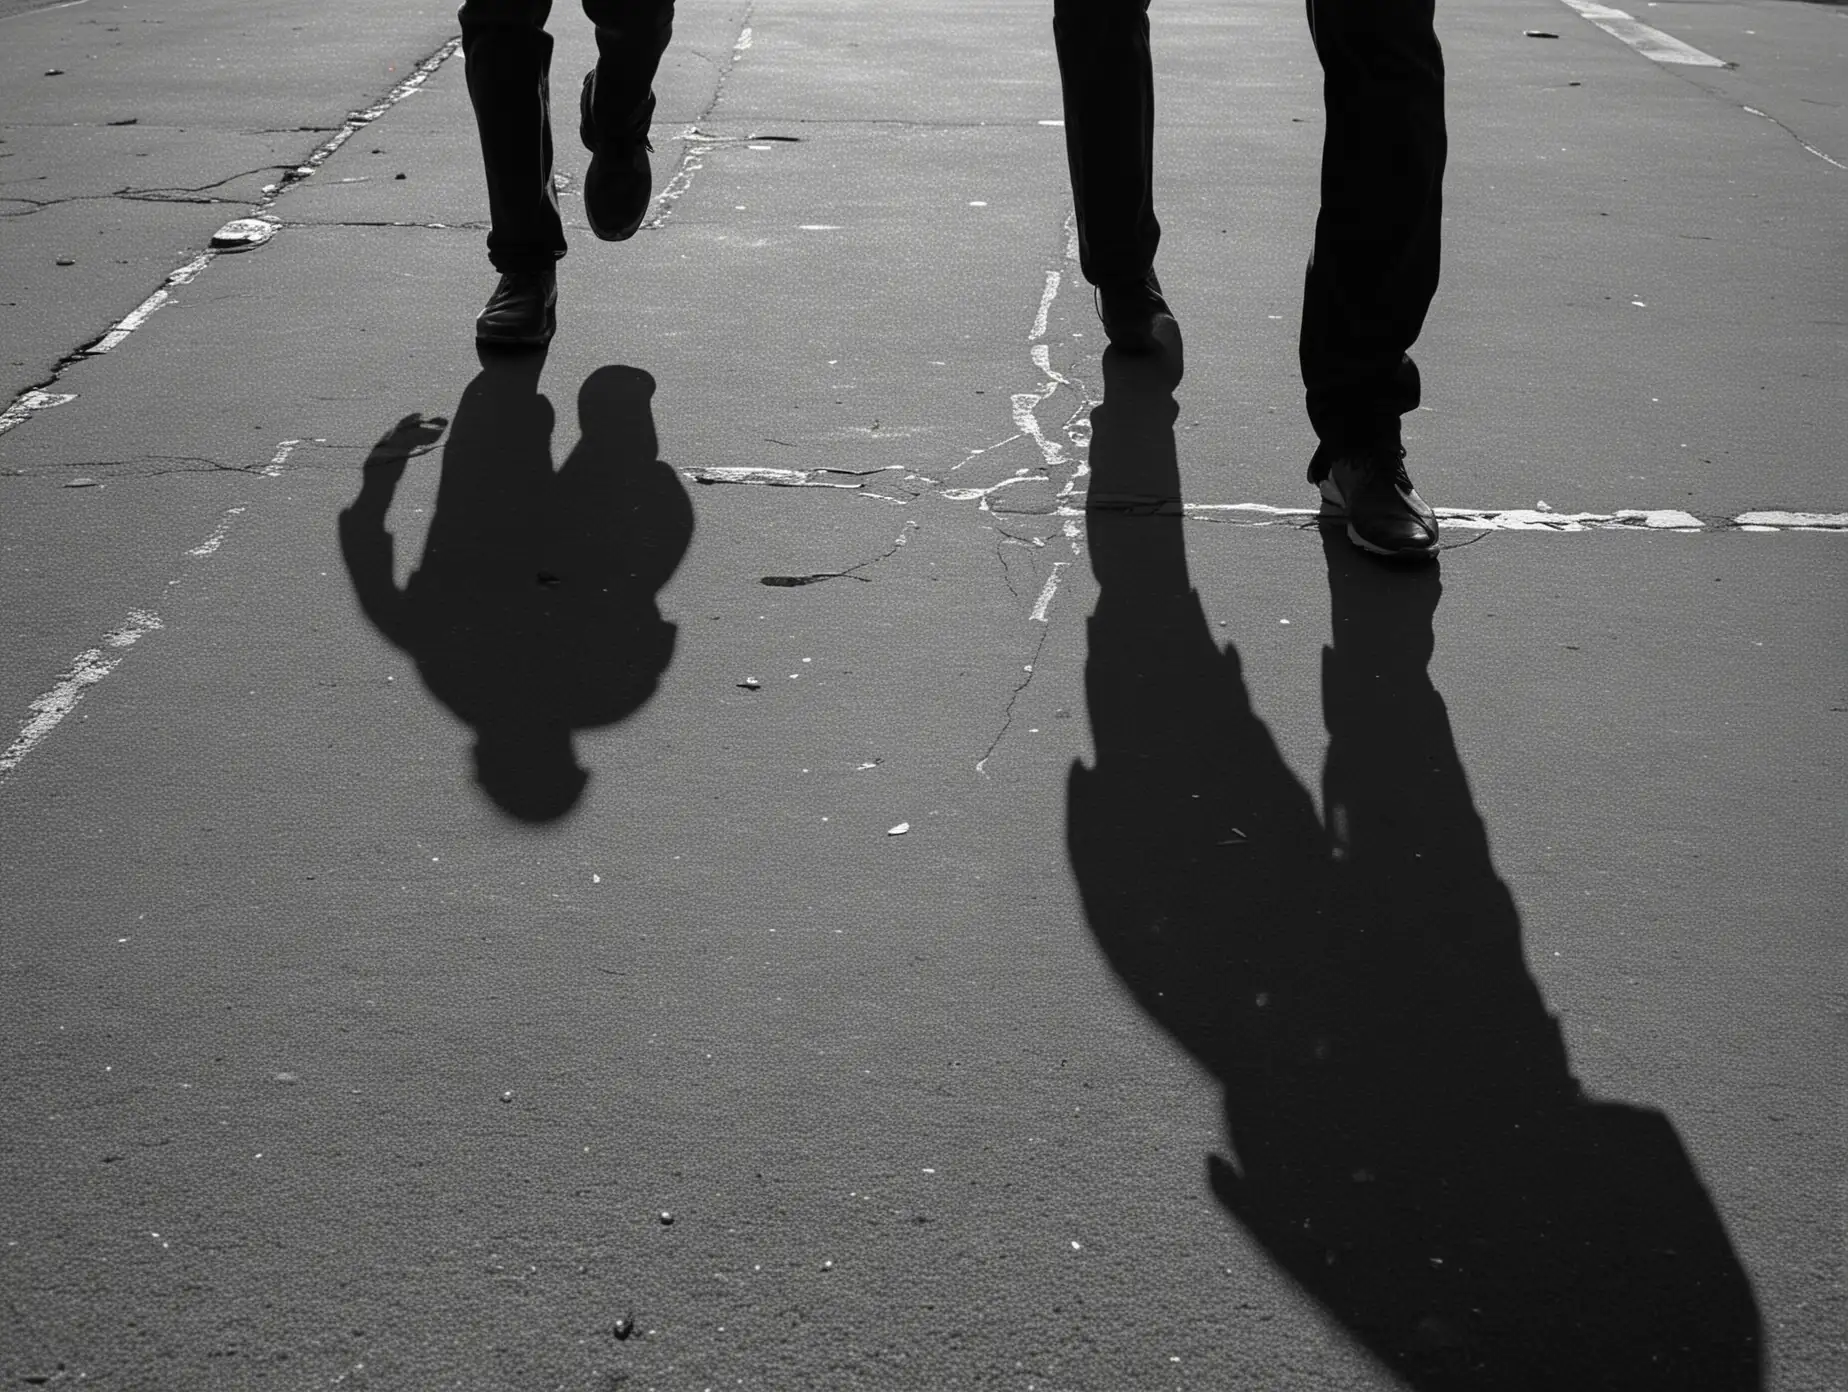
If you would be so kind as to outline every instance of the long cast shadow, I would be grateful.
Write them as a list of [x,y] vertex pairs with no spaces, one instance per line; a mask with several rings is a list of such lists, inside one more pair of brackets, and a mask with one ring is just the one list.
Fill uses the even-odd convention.
[[684,557],[694,528],[690,500],[673,470],[659,459],[651,406],[654,379],[634,367],[604,366],[589,375],[578,394],[581,439],[555,472],[551,452],[553,408],[536,389],[545,354],[483,354],[481,371],[463,392],[444,453],[436,504],[420,565],[401,589],[395,582],[386,514],[409,459],[433,447],[447,424],[442,419],[408,415],[371,451],[358,498],[339,517],[341,548],[360,606],[379,631],[413,658],[429,691],[475,732],[475,778],[484,792],[509,815],[529,823],[556,820],[577,805],[589,777],[573,753],[572,732],[620,722],[650,699],[675,650],[676,626],[662,618],[655,597]]
[[1657,1111],[1585,1097],[1573,1075],[1560,1032],[1524,963],[1516,905],[1495,870],[1442,702],[1428,675],[1440,571],[1378,565],[1324,529],[1334,645],[1323,652],[1322,697],[1329,739],[1321,816],[1251,706],[1236,647],[1218,647],[1190,582],[1183,547],[1172,388],[1159,363],[1104,355],[1105,402],[1094,412],[1089,550],[1101,593],[1089,625],[1086,687],[1097,760],[1070,775],[1067,840],[1091,932],[1129,992],[1223,1084],[1232,1159],[1211,1157],[1207,1177],[1219,1200],[1274,1264],[1412,1388],[1531,1392],[1594,1389],[1742,1392],[1762,1386],[1760,1317],[1748,1279],[1671,1123]]

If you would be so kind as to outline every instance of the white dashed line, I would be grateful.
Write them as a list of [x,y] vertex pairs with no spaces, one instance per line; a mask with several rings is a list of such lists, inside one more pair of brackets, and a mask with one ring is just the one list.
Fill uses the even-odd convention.
[[65,404],[77,398],[75,393],[53,393],[35,388],[21,394],[10,407],[0,414],[0,435],[4,433],[39,411]]
[[1060,585],[1063,572],[1072,562],[1066,561],[1057,561],[1052,563],[1051,571],[1029,616],[1029,620],[1044,623],[1048,622],[1047,616],[1049,607]]
[[187,555],[196,558],[208,557],[216,553],[224,541],[235,518],[247,510],[241,506],[228,509],[211,534],[197,546],[188,550]]
[[[83,652],[51,688],[28,705],[30,713],[12,744],[0,756],[0,780],[4,779],[76,707],[87,691],[115,670],[122,660],[119,656],[106,656],[101,646]],[[125,623],[105,636],[104,645],[117,649],[131,647],[145,634],[163,627],[160,618],[150,611],[132,610]]]
[[1058,269],[1046,272],[1046,279],[1041,302],[1029,336],[1029,342],[1034,342],[1044,337],[1047,331],[1047,324],[1050,308],[1059,290],[1062,280],[1062,273]]
[[[1435,508],[1441,526],[1454,530],[1577,533],[1592,531],[1650,531],[1683,533],[1803,531],[1848,533],[1848,513],[1753,511],[1716,519],[1705,519],[1680,509],[1621,509],[1606,513],[1569,513],[1540,509],[1479,509]],[[1190,518],[1254,526],[1285,525],[1302,527],[1313,524],[1319,516],[1318,508],[1280,506],[1262,503],[1195,503],[1142,497],[1093,495],[1088,503],[1093,510],[1116,510],[1183,515]]]
[[1627,12],[1588,0],[1561,0],[1566,5],[1588,21],[1657,63],[1712,67],[1727,67],[1731,64],[1637,20]]
[[[90,689],[117,669],[123,656],[106,653],[105,649],[124,650],[136,644],[145,635],[165,627],[159,615],[150,609],[132,609],[124,623],[105,635],[102,645],[84,650],[48,690],[29,704],[28,715],[15,739],[0,756],[0,782],[4,782],[12,772],[71,712]],[[188,560],[204,560],[218,553],[237,518],[248,510],[245,505],[227,508],[211,532],[200,542],[183,553]],[[280,441],[268,467],[261,471],[266,478],[280,475],[284,463],[300,439]],[[178,577],[166,581],[168,591],[181,582]]]

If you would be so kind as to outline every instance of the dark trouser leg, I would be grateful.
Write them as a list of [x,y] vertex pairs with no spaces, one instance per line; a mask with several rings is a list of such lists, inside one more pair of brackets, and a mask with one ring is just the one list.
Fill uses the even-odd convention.
[[1152,198],[1154,87],[1149,44],[1148,0],[1054,0],[1054,33],[1062,84],[1066,142],[1077,221],[1081,270],[1091,283],[1139,278],[1152,268],[1160,233]]
[[1310,420],[1321,442],[1311,474],[1317,478],[1332,454],[1350,447],[1399,446],[1399,417],[1420,403],[1419,374],[1407,351],[1418,336],[1438,282],[1442,175],[1446,157],[1442,56],[1434,28],[1434,0],[1307,0],[1312,35],[1323,69],[1327,123],[1321,177],[1321,206],[1306,283],[1300,350]]
[[595,26],[599,53],[592,118],[596,135],[624,137],[646,126],[653,113],[652,86],[660,61],[672,36],[673,0],[582,0],[584,11]]
[[566,245],[552,178],[553,153],[550,122],[548,76],[553,39],[543,30],[552,0],[464,0],[459,12],[467,83],[479,130],[489,197],[491,228],[487,241],[490,261],[501,273],[546,269],[565,253]]

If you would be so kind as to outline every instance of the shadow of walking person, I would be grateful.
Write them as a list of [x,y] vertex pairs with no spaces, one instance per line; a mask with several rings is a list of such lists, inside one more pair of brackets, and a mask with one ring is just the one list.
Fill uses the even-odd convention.
[[1088,543],[1101,594],[1089,623],[1086,686],[1097,758],[1070,775],[1067,840],[1090,929],[1128,991],[1223,1084],[1232,1159],[1210,1158],[1209,1180],[1219,1200],[1275,1265],[1412,1388],[1510,1391],[1747,1389],[1761,1386],[1760,1320],[1750,1284],[1673,1126],[1659,1112],[1585,1097],[1522,953],[1518,911],[1494,868],[1441,699],[1427,675],[1441,583],[1437,566],[1397,569],[1363,558],[1333,529],[1323,535],[1333,608],[1333,646],[1324,652],[1323,699],[1329,738],[1322,818],[1251,706],[1236,648],[1217,646],[1186,572],[1170,381],[1150,364],[1105,353],[1106,399],[1094,413]]
[[579,391],[580,441],[555,473],[551,459],[552,407],[536,390],[544,354],[482,355],[482,370],[464,391],[445,450],[436,503],[421,563],[401,590],[395,584],[386,514],[409,458],[433,447],[444,421],[408,416],[380,441],[366,462],[360,495],[339,517],[342,550],[360,606],[382,634],[413,657],[429,691],[475,732],[474,759],[477,784],[502,810],[523,822],[542,823],[562,817],[578,803],[590,774],[577,763],[571,734],[626,719],[651,697],[675,650],[676,626],[662,619],[655,598],[688,549],[693,527],[690,499],[673,470],[659,460],[651,407],[655,381],[637,368],[607,365],[590,374]]

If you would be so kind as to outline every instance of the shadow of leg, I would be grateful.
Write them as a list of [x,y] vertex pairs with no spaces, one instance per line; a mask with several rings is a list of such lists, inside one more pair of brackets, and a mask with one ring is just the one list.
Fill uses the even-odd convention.
[[1216,1195],[1272,1262],[1410,1386],[1432,1389],[1708,1389],[1743,1392],[1761,1385],[1759,1317],[1749,1283],[1673,1127],[1658,1112],[1582,1098],[1556,1025],[1525,965],[1517,907],[1496,872],[1442,702],[1428,675],[1441,572],[1377,565],[1334,534],[1325,537],[1335,639],[1324,660],[1324,706],[1329,733],[1324,822],[1252,710],[1236,651],[1218,649],[1187,575],[1168,383],[1106,353],[1104,403],[1095,411],[1088,541],[1101,594],[1089,626],[1086,689],[1098,759],[1070,776],[1067,840],[1092,935],[1138,1003],[1224,1084],[1232,1157],[1209,1166]]

